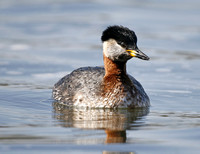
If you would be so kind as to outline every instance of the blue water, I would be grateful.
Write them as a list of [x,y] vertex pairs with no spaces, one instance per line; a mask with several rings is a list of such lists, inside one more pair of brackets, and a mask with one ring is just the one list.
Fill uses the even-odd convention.
[[[33,1],[1,0],[0,5],[0,153],[102,153],[107,154],[124,152],[129,153],[198,153],[200,149],[200,68],[200,55],[199,51],[200,33],[200,2],[196,0],[176,0],[160,1],[156,0],[148,1],[131,0],[125,1],[106,1],[102,0],[88,1],[75,1],[37,0]],[[128,62],[128,72],[140,81],[150,98],[152,107],[148,110],[144,109],[136,110],[84,110],[67,108],[54,102],[51,96],[51,90],[54,84],[62,77],[78,67],[103,65],[102,46],[100,39],[102,31],[109,25],[115,24],[127,26],[135,31],[138,37],[138,47],[151,58],[150,62],[137,59],[133,59]]]

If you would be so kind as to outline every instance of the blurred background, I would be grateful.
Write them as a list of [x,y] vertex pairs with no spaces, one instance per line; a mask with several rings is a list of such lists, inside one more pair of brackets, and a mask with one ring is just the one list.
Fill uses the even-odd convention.
[[[122,25],[134,30],[138,38],[138,47],[151,58],[150,61],[143,61],[139,59],[133,59],[128,62],[128,72],[136,78],[143,86],[150,98],[152,106],[150,112],[146,118],[141,120],[143,124],[137,132],[137,136],[132,130],[135,125],[129,121],[131,128],[127,127],[127,137],[132,146],[124,145],[117,146],[112,149],[120,151],[124,146],[132,151],[132,147],[136,148],[136,152],[147,152],[140,145],[152,143],[158,150],[161,142],[164,148],[170,146],[169,151],[174,148],[183,152],[199,150],[197,146],[200,140],[194,136],[200,137],[199,131],[200,125],[200,107],[199,103],[200,97],[200,53],[199,49],[200,35],[200,0],[128,0],[124,1],[120,0],[38,0],[31,1],[23,0],[0,0],[0,127],[1,131],[0,136],[0,143],[4,143],[0,148],[5,149],[11,149],[16,146],[15,143],[44,143],[48,142],[53,143],[56,141],[71,143],[83,143],[82,138],[73,138],[72,128],[63,128],[63,124],[59,123],[67,120],[51,117],[58,112],[52,107],[51,90],[54,84],[62,77],[77,68],[84,66],[96,66],[103,65],[101,35],[103,30],[110,25]],[[76,129],[75,135],[80,134],[85,135],[84,142],[99,145],[98,138],[105,138],[105,133],[97,130],[92,132],[92,137],[88,137],[88,132],[82,130]],[[95,150],[105,149],[97,146]],[[177,134],[167,136],[163,136],[163,134]],[[151,148],[146,148],[146,150],[154,152]],[[141,144],[133,147],[132,143]],[[13,143],[14,145],[4,145],[8,143]],[[21,149],[27,148],[22,145]],[[48,139],[40,141],[41,138]],[[71,133],[70,140],[68,139],[70,133]]]
[[[92,1],[88,0],[72,0],[62,0],[58,1],[54,0],[36,0],[32,1],[22,0],[0,0],[0,64],[1,84],[7,84],[11,85],[16,84],[38,84],[42,87],[47,86],[51,87],[60,77],[74,69],[83,66],[95,66],[103,64],[102,57],[102,45],[100,39],[103,30],[110,25],[122,25],[134,30],[138,37],[138,45],[145,53],[151,57],[151,62],[146,62],[134,59],[130,63],[131,67],[140,66],[139,71],[145,72],[150,70],[147,74],[155,71],[154,64],[158,62],[162,65],[165,62],[173,62],[181,61],[186,64],[182,67],[190,67],[187,61],[195,60],[200,58],[199,51],[200,30],[199,13],[200,2],[197,0],[186,1],[178,0],[174,1],[170,0],[165,0],[161,2],[156,0],[142,0],[112,1],[96,0]],[[170,71],[174,66],[167,66],[160,66],[157,71]],[[148,65],[143,68],[139,65]],[[44,84],[41,86],[41,79]],[[145,68],[151,65],[147,70]],[[191,67],[190,69],[196,69]]]

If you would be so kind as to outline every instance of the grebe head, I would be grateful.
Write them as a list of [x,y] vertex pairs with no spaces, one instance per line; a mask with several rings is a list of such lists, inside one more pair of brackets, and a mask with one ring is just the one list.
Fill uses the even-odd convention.
[[113,61],[125,62],[133,57],[136,57],[145,60],[149,60],[149,57],[139,50],[137,46],[137,38],[134,32],[134,31],[122,26],[109,26],[103,33],[101,39],[103,43],[103,49],[104,55]]

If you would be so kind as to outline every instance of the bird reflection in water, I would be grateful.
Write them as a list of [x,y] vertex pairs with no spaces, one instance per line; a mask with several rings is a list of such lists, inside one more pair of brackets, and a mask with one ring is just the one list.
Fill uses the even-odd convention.
[[53,103],[54,113],[54,118],[62,122],[61,125],[64,127],[71,127],[85,129],[101,129],[105,130],[106,135],[105,143],[125,143],[127,139],[126,134],[126,130],[129,129],[137,129],[144,124],[141,120],[143,116],[147,115],[149,113],[149,109],[148,108],[128,109],[94,109],[76,108],[65,106],[56,102]]

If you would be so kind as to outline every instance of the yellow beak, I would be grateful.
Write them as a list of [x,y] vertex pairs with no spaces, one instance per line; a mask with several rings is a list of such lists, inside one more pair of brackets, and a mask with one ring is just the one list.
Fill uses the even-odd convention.
[[139,58],[145,60],[149,60],[150,58],[141,51],[138,49],[134,50],[126,50],[129,54],[130,56]]
[[136,57],[137,52],[134,50],[125,50],[129,52],[130,56],[135,57]]

